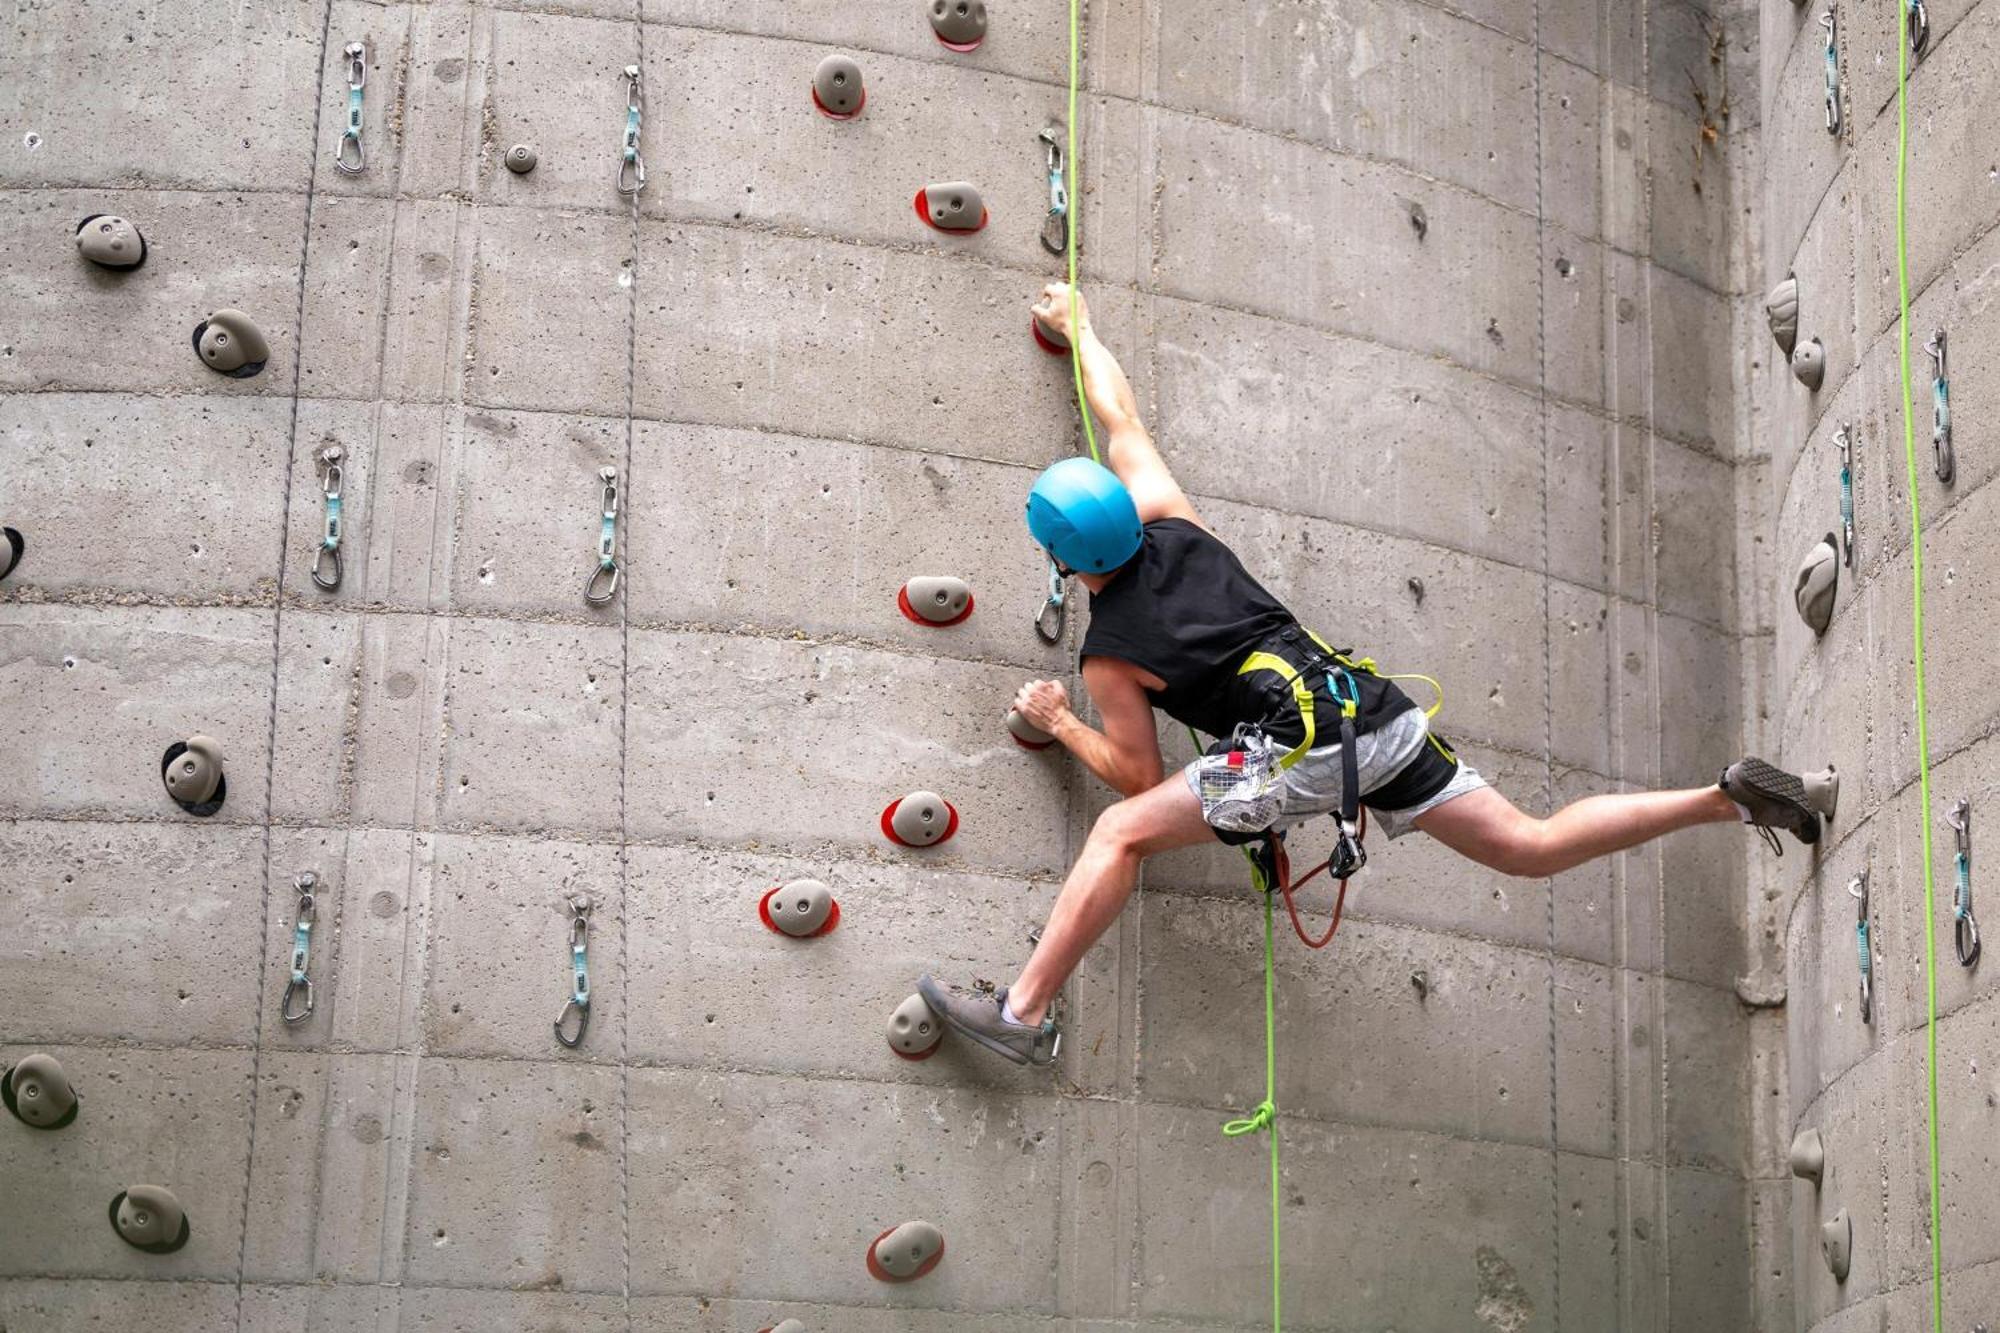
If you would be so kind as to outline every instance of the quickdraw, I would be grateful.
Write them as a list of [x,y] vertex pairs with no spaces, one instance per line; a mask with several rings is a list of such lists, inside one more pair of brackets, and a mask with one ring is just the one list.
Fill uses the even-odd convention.
[[1869,913],[1869,873],[1864,870],[1852,878],[1847,887],[1848,894],[1857,900],[1857,922],[1856,929],[1858,960],[1860,976],[1859,989],[1861,1016],[1865,1024],[1872,1023],[1872,1000],[1873,962]]
[[584,597],[588,605],[599,606],[607,604],[615,597],[620,577],[620,569],[616,557],[619,494],[616,468],[606,465],[599,470],[599,478],[602,483],[600,535],[598,545],[598,564],[586,581]]
[[1051,559],[1049,566],[1048,587],[1044,602],[1035,619],[1035,628],[1038,635],[1045,643],[1054,644],[1061,642],[1064,636],[1067,616],[1066,582],[1060,567]]
[[1840,512],[1842,524],[1844,563],[1851,569],[1854,565],[1854,548],[1855,536],[1852,473],[1852,440],[1850,424],[1843,422],[1834,435],[1834,442],[1840,452]]
[[1909,46],[1911,54],[1920,58],[1925,52],[1929,36],[1929,24],[1927,8],[1923,0],[1907,0],[1906,13],[1906,24]]
[[318,454],[318,467],[324,495],[324,521],[322,541],[315,556],[311,573],[314,584],[323,590],[332,591],[339,587],[342,577],[342,561],[340,552],[343,478],[343,449],[333,444]]
[[[300,1023],[310,1016],[314,1008],[313,986],[309,977],[311,933],[316,919],[316,875],[309,871],[298,874],[295,883],[299,898],[295,914],[294,935],[290,963],[290,976],[281,1004],[281,1016],[286,1023]],[[303,1007],[294,1011],[294,999],[302,999]]]
[[1952,441],[1946,332],[1939,328],[1923,349],[1933,364],[1933,431],[1934,467],[1940,483],[1951,485],[1955,476],[1955,458]]
[[642,191],[646,182],[645,166],[639,148],[642,113],[641,76],[639,65],[625,66],[624,75],[628,85],[627,115],[622,145],[621,159],[616,175],[617,190],[621,193],[631,195]]
[[347,44],[343,53],[347,63],[348,93],[346,126],[337,145],[334,166],[344,174],[360,174],[365,164],[361,137],[363,121],[363,97],[367,68],[367,46],[364,41]]
[[1825,48],[1825,116],[1827,133],[1839,135],[1842,128],[1842,109],[1838,57],[1838,19],[1836,10],[1830,6],[1819,21],[1827,34]]
[[[553,1024],[554,1035],[563,1046],[574,1049],[581,1044],[588,1029],[590,1006],[590,993],[587,956],[591,903],[588,897],[579,895],[571,898],[569,904],[571,915],[568,937],[572,983],[571,995]],[[565,1027],[574,1018],[574,1036],[566,1034]]]
[[1053,130],[1043,130],[1037,138],[1045,145],[1048,177],[1049,207],[1040,234],[1040,241],[1045,250],[1054,255],[1065,255],[1068,238],[1068,195],[1064,180],[1064,161],[1063,150]]
[[1978,962],[1981,946],[1979,929],[1973,913],[1970,873],[1971,861],[1971,822],[1969,798],[1961,797],[1947,816],[1947,822],[1954,832],[1955,844],[1955,861],[1954,940],[1957,958],[1961,966],[1970,968]]

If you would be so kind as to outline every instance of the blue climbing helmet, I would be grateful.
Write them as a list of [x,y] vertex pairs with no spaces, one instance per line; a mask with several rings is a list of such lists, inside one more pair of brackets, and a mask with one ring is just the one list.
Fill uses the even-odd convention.
[[1092,459],[1072,456],[1049,467],[1035,480],[1026,503],[1026,520],[1032,536],[1058,564],[1073,572],[1107,573],[1126,563],[1141,547],[1142,525],[1130,492],[1112,471]]

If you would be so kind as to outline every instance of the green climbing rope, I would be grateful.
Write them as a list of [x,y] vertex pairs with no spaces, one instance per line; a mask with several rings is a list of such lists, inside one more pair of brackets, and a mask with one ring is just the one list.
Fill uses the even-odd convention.
[[1264,951],[1264,989],[1263,996],[1266,1076],[1265,1096],[1248,1118],[1229,1121],[1222,1128],[1223,1135],[1234,1138],[1262,1131],[1269,1134],[1271,1205],[1271,1249],[1272,1327],[1275,1333],[1281,1329],[1281,1185],[1278,1137],[1275,1124],[1275,1069],[1274,938],[1273,923],[1275,886],[1265,884],[1247,850],[1245,858],[1251,860],[1253,880],[1264,893],[1263,947]]
[[1081,199],[1077,186],[1076,133],[1078,78],[1080,63],[1080,0],[1069,0],[1069,65],[1065,168],[1067,178],[1065,187],[1068,205],[1065,216],[1067,280],[1071,330],[1070,349],[1075,390],[1088,450],[1093,461],[1102,462],[1085,391],[1077,325],[1078,305],[1077,282],[1076,222]]
[[1910,365],[1910,301],[1907,227],[1908,77],[1908,44],[1898,36],[1898,150],[1896,180],[1896,226],[1899,304],[1898,347],[1906,459],[1906,479],[1912,524],[1913,634],[1923,873],[1927,1007],[1926,1043],[1929,1203],[1933,1333],[1943,1333],[1941,1209],[1937,1020],[1938,1014],[1936,922],[1925,656],[1923,550],[1922,525]]

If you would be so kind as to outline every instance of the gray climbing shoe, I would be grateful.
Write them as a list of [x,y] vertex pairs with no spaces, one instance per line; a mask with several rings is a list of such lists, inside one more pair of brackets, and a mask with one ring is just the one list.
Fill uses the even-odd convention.
[[[1810,845],[1820,840],[1820,817],[1832,818],[1837,800],[1839,775],[1831,768],[1819,773],[1802,776],[1789,773],[1755,757],[1748,757],[1727,767],[1718,783],[1724,793],[1750,813],[1750,822],[1761,830],[1783,829],[1792,832],[1801,842]],[[1762,834],[1781,856],[1782,846],[1774,833]]]
[[977,983],[971,988],[943,985],[927,974],[919,977],[917,987],[924,1000],[949,1028],[1017,1064],[1048,1065],[1054,1061],[1061,1046],[1060,1031],[1052,1016],[1046,1016],[1039,1025],[1023,1025],[1006,1021],[1002,1012],[1007,990]]

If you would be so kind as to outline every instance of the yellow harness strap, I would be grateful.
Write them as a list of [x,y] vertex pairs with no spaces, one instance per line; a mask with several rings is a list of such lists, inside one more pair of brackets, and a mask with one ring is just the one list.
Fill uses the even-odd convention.
[[[1280,758],[1280,769],[1289,769],[1314,747],[1316,739],[1314,692],[1304,681],[1302,672],[1277,654],[1258,651],[1249,654],[1239,668],[1239,676],[1266,670],[1278,674],[1288,682],[1300,714],[1303,730],[1302,742]],[[1337,664],[1351,671],[1362,672],[1392,681],[1415,680],[1429,684],[1437,695],[1436,701],[1424,710],[1427,718],[1435,717],[1442,707],[1444,694],[1441,684],[1429,676],[1413,673],[1383,675],[1372,658],[1351,659],[1335,650],[1317,633],[1306,629],[1307,636]],[[1343,717],[1355,717],[1357,702],[1337,698]],[[1440,752],[1453,757],[1439,745]]]

